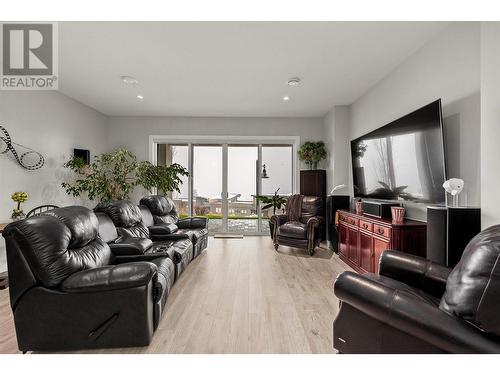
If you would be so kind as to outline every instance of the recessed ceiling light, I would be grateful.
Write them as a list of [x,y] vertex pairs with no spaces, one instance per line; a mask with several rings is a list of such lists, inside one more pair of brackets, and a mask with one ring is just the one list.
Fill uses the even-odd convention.
[[283,99],[285,101],[289,101],[290,98],[288,96],[284,96]]
[[141,100],[144,99],[143,95],[137,95],[137,98]]
[[135,78],[131,76],[128,76],[124,75],[120,77],[122,81],[126,84],[131,84],[131,85],[139,83],[137,82],[139,81]]
[[290,78],[287,82],[288,85],[291,86],[297,86],[299,85],[301,81],[300,78],[296,77],[292,77],[294,78]]

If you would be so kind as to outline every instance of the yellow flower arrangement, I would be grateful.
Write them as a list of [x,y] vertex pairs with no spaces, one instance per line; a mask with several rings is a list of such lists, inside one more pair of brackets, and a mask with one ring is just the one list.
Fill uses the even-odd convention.
[[22,203],[28,200],[28,194],[25,192],[16,192],[12,194],[11,193],[11,198],[14,202],[21,203]]
[[13,211],[11,217],[13,220],[24,218],[24,213],[20,206],[23,202],[27,201],[29,197],[27,193],[25,192],[13,192],[15,193],[11,194],[11,199],[15,202],[17,203],[17,207],[13,209]]

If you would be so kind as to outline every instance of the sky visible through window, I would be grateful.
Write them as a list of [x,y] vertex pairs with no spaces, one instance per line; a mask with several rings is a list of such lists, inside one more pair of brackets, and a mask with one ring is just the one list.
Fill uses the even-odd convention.
[[[240,193],[239,201],[251,201],[256,192],[256,163],[258,155],[258,146],[228,146],[228,190],[230,197]],[[222,190],[222,146],[194,146],[194,188],[195,196],[207,198],[220,198]],[[281,194],[292,194],[292,146],[262,146],[262,163],[266,165],[268,179],[262,179],[262,193],[271,195],[279,186]],[[188,164],[188,146],[171,146],[173,164],[177,163],[187,168]],[[183,183],[180,194],[174,194],[174,198],[188,198],[188,187],[187,178],[183,178]]]

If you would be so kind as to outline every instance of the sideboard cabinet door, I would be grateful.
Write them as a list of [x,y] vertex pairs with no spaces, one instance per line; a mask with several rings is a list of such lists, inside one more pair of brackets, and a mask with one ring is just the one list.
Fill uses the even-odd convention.
[[373,257],[373,238],[371,233],[360,232],[359,237],[360,261],[360,266],[364,271],[369,272],[374,272]]
[[390,244],[389,240],[384,239],[377,237],[373,237],[374,262],[374,273],[378,274],[379,270],[379,262],[382,252],[390,248]]

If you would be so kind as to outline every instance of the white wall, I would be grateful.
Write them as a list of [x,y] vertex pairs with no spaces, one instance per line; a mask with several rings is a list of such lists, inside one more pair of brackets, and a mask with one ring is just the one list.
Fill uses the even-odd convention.
[[[351,105],[350,118],[350,139],[356,138],[439,98],[442,99],[445,134],[450,137],[446,141],[449,177],[462,177],[465,181],[467,190],[463,195],[469,205],[480,205],[480,95],[479,71],[480,65],[479,49],[480,41],[480,26],[478,22],[459,23],[453,24],[418,51]],[[426,214],[424,205],[407,205],[409,217],[425,220]]]
[[[72,204],[89,204],[87,200],[73,198],[66,194],[61,185],[68,173],[61,165],[71,157],[74,148],[89,148],[92,155],[106,151],[106,117],[92,109],[57,92],[3,91],[0,95],[0,123],[11,135],[12,141],[29,147],[41,153],[45,159],[45,164],[41,169],[33,171],[26,170],[5,154],[0,155],[0,223],[8,222],[15,204],[10,198],[11,193],[18,191],[26,191],[29,195],[29,200],[22,205],[26,213],[31,209],[42,204],[54,204],[62,206]],[[0,271],[4,270],[5,264],[4,244],[0,239]]]
[[499,197],[500,185],[500,71],[500,22],[482,22],[481,27],[481,162],[481,175],[482,227],[485,228],[500,223],[500,201]]
[[26,212],[32,208],[42,204],[66,205],[72,203],[82,201],[68,196],[60,185],[67,175],[67,171],[61,166],[72,156],[73,148],[83,148],[90,149],[92,155],[103,152],[107,148],[106,137],[106,126],[107,118],[96,111],[57,92],[0,92],[0,122],[9,132],[14,142],[30,147],[39,152],[45,157],[45,164],[41,169],[33,171],[25,170],[10,158],[5,155],[0,155],[0,169],[2,177],[0,184],[0,220],[4,222],[9,219],[14,203],[10,199],[10,194],[15,191],[26,191],[31,198],[23,205]]
[[326,164],[327,174],[327,191],[330,192],[333,187],[345,183],[346,187],[335,192],[336,195],[343,194],[349,194],[351,182],[351,178],[349,173],[350,165],[349,127],[350,123],[350,110],[349,106],[335,106],[324,118],[323,122],[324,124],[325,142],[328,152],[328,156]]
[[221,136],[221,142],[224,142],[224,136],[300,136],[302,142],[306,140],[320,140],[324,138],[322,118],[236,118],[224,117],[218,118],[212,117],[208,118],[200,117],[111,117],[109,125],[109,148],[126,147],[136,154],[141,160],[148,160],[149,135],[198,135]]

